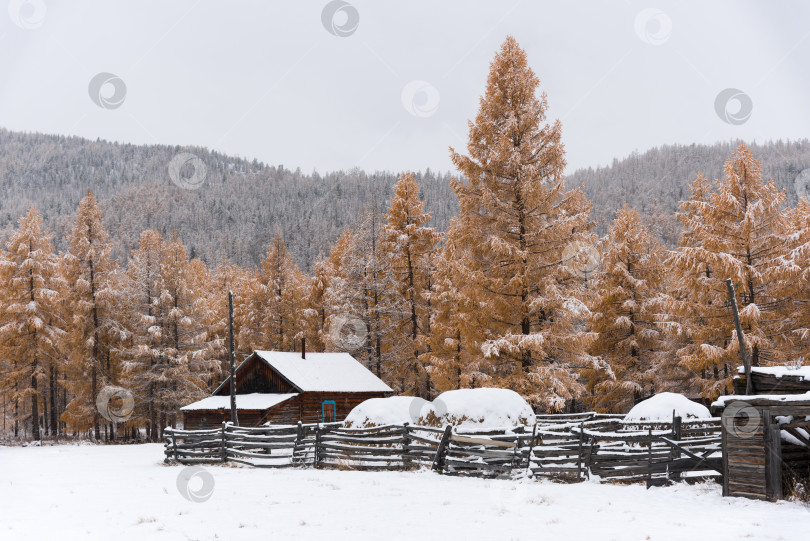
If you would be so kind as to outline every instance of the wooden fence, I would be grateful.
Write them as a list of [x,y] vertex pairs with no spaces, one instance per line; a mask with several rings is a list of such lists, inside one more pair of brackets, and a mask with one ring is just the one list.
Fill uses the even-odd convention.
[[719,419],[683,422],[677,417],[670,423],[628,422],[616,420],[591,421],[571,428],[571,433],[579,435],[591,448],[586,460],[589,471],[603,479],[628,482],[645,481],[648,486],[663,484],[673,481],[691,481],[721,477],[722,461],[721,427]]
[[578,414],[556,416],[538,415],[538,422],[532,429],[463,431],[449,426],[443,428],[411,425],[391,425],[368,428],[345,428],[339,423],[284,426],[273,425],[251,428],[226,424],[216,429],[191,431],[167,428],[165,432],[165,461],[186,464],[227,461],[267,468],[289,467],[293,466],[363,470],[403,470],[427,467],[444,474],[489,477],[519,475],[575,481],[596,475],[603,479],[627,482],[646,481],[648,486],[672,481],[717,476],[720,471],[720,419],[682,423],[678,417],[671,423],[626,423],[616,416]]

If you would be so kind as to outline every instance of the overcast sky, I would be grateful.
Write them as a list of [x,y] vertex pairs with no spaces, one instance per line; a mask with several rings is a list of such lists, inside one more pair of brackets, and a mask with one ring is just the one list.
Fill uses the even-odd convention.
[[647,2],[643,1],[407,1],[356,0],[332,3],[323,0],[179,1],[3,0],[9,10],[0,16],[0,126],[13,130],[36,131],[138,143],[196,145],[309,172],[360,167],[367,170],[452,170],[447,147],[465,148],[468,119],[474,118],[491,59],[506,35],[512,34],[527,51],[529,60],[550,100],[550,117],[561,119],[570,168],[608,164],[613,158],[661,144],[808,137],[810,128],[810,2],[712,1]]

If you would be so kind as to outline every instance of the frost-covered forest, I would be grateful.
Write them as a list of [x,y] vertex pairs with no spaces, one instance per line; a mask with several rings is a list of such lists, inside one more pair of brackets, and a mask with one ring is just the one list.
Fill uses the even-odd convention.
[[304,337],[312,350],[348,350],[399,393],[430,398],[445,390],[482,386],[514,389],[540,411],[559,411],[584,406],[603,411],[627,411],[636,401],[666,390],[709,399],[728,391],[740,357],[724,280],[735,283],[746,345],[754,365],[796,363],[807,346],[810,322],[804,307],[810,298],[810,205],[793,186],[809,154],[807,143],[662,148],[618,162],[608,168],[565,176],[564,127],[547,116],[548,100],[521,47],[510,36],[495,56],[466,149],[449,149],[459,175],[338,173],[320,177],[192,149],[208,166],[207,182],[197,190],[184,190],[164,178],[167,163],[180,148],[115,145],[39,135],[0,134],[3,193],[16,195],[3,201],[4,241],[0,256],[0,380],[7,433],[34,438],[61,432],[89,431],[99,438],[112,432],[93,403],[103,385],[124,385],[135,397],[135,415],[118,428],[159,438],[162,427],[176,424],[178,407],[206,395],[223,378],[227,335],[227,291],[234,291],[235,345],[240,358],[254,349],[296,350]]
[[[270,240],[280,230],[297,265],[310,272],[319,255],[327,255],[343,228],[354,223],[365,206],[375,205],[383,211],[389,203],[398,173],[354,170],[325,173],[307,173],[216,153],[206,149],[182,147],[204,161],[208,172],[203,186],[196,190],[185,190],[172,183],[166,166],[181,147],[120,144],[70,137],[10,132],[0,128],[0,239],[5,239],[31,204],[35,205],[52,231],[56,248],[63,250],[77,204],[89,189],[93,191],[105,214],[105,225],[112,238],[114,258],[125,262],[143,230],[153,228],[166,236],[176,230],[192,255],[213,266],[226,258],[242,266],[259,266]],[[569,187],[584,185],[586,195],[593,205],[591,216],[598,222],[594,231],[602,237],[624,202],[637,209],[659,240],[669,249],[677,245],[680,226],[674,215],[680,201],[688,197],[690,183],[699,172],[710,178],[721,177],[725,161],[741,141],[710,145],[668,145],[618,159],[608,166],[574,171],[565,180]],[[810,140],[749,144],[758,159],[763,161],[763,176],[774,179],[778,188],[786,190],[787,202],[793,206],[798,200],[793,183],[799,173],[810,166]],[[433,226],[443,232],[458,209],[457,199],[450,187],[451,173],[415,172]]]
[[[0,189],[5,196],[0,200],[0,238],[5,238],[32,203],[54,233],[54,243],[59,250],[66,248],[65,232],[69,231],[76,206],[88,189],[93,191],[105,213],[105,224],[113,243],[113,257],[125,262],[143,230],[155,229],[165,236],[177,231],[192,255],[212,264],[228,259],[243,266],[259,266],[274,234],[281,232],[297,264],[308,271],[319,255],[327,255],[343,228],[354,223],[366,205],[386,206],[397,177],[396,173],[368,173],[358,170],[306,174],[281,165],[269,165],[228,156],[204,149],[183,147],[205,163],[207,174],[203,185],[194,191],[176,186],[169,177],[168,165],[181,147],[118,144],[71,137],[16,133],[0,129]],[[416,174],[436,227],[443,230],[458,208],[449,185],[450,175],[426,171]]]

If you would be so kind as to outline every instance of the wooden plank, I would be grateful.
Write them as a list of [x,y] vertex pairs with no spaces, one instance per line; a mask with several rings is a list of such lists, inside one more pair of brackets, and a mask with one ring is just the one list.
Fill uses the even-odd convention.
[[444,462],[444,466],[458,470],[459,469],[469,469],[493,471],[511,471],[511,465],[508,464],[504,465],[485,463],[475,462],[469,462],[451,459],[452,458],[446,458]]
[[513,458],[512,453],[508,452],[494,450],[470,449],[461,448],[450,446],[447,447],[446,456],[466,457],[502,458],[500,459],[509,460]]
[[321,429],[319,426],[315,428],[314,457],[313,461],[315,469],[320,468],[320,445]]
[[579,436],[578,448],[577,463],[577,478],[580,479],[582,478],[582,460],[581,460],[583,453],[584,429],[584,423],[581,423],[580,427]]
[[763,413],[763,425],[766,466],[766,473],[765,477],[766,485],[765,496],[770,501],[775,501],[782,498],[782,479],[781,456],[781,431],[778,423],[772,423],[770,412],[766,409]]
[[270,450],[274,449],[281,450],[293,450],[294,446],[293,442],[280,444],[272,443],[246,442],[227,442],[227,448],[230,449],[234,448],[253,449],[265,449]]
[[[651,485],[652,473],[652,446],[650,444],[648,454],[648,461],[647,484],[647,489],[649,489]],[[649,429],[649,433],[650,441],[652,441],[652,429]]]
[[327,434],[322,434],[320,438],[321,442],[339,442],[348,443],[385,445],[390,444],[400,444],[403,440],[401,433],[393,437],[388,438],[366,437],[336,436],[331,433]]
[[353,454],[370,454],[385,455],[402,454],[404,450],[400,447],[375,447],[348,445],[344,445],[332,442],[322,442],[320,444],[320,449],[323,451],[340,451]]
[[221,462],[224,463],[227,457],[226,446],[225,432],[226,428],[226,423],[223,421],[221,429],[221,444],[220,448],[221,458]]
[[450,436],[450,441],[462,443],[467,443],[488,446],[511,448],[515,447],[515,443],[494,440],[492,439],[478,438],[456,435],[455,434]]
[[288,457],[292,455],[282,455],[259,453],[244,450],[234,449],[228,449],[227,454],[228,458],[231,458],[232,456],[253,457],[268,459],[279,459],[283,457]]
[[377,462],[394,463],[401,463],[401,458],[388,456],[384,457],[368,455],[357,456],[327,451],[323,451],[320,455],[322,462],[328,459],[337,460],[363,462],[369,462],[373,463]]
[[795,427],[783,427],[785,426],[779,427],[785,430],[791,435],[804,444],[810,447],[810,439],[809,439],[798,431]]
[[447,446],[451,436],[452,430],[452,426],[448,425],[445,429],[441,440],[437,448],[435,458],[433,462],[432,469],[441,474],[444,466],[444,458]]

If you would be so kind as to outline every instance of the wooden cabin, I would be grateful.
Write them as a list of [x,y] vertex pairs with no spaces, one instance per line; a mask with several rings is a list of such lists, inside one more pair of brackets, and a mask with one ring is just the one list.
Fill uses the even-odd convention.
[[[348,353],[329,353],[255,351],[235,370],[236,388],[236,404],[238,424],[242,426],[260,426],[266,423],[281,424],[312,423],[342,421],[353,408],[367,399],[388,396],[394,391]],[[209,428],[230,420],[230,392],[231,380],[229,376],[209,397],[181,408],[186,429]]]

